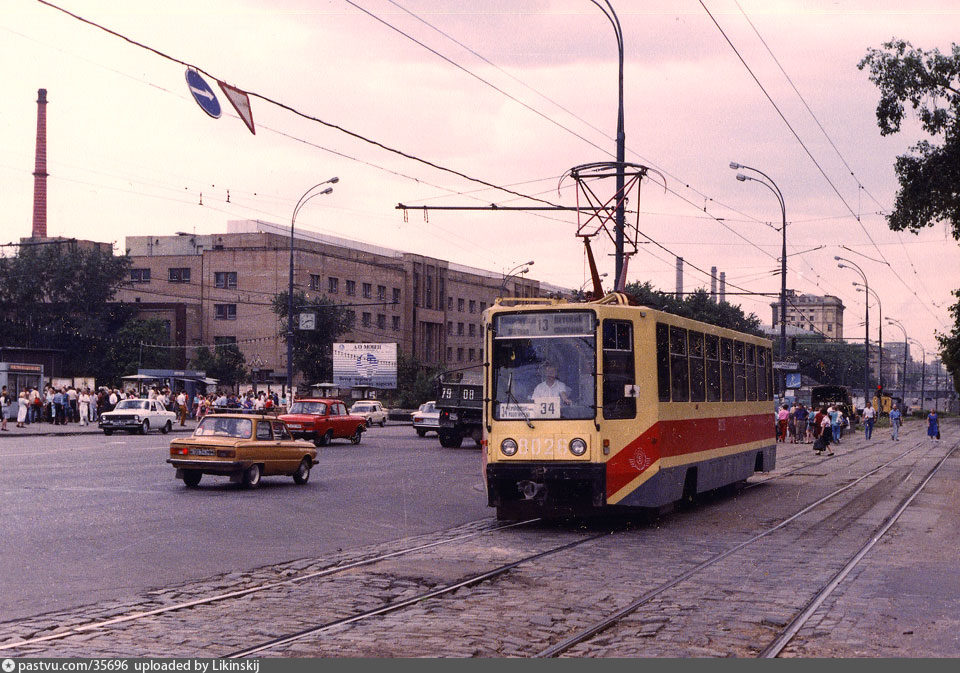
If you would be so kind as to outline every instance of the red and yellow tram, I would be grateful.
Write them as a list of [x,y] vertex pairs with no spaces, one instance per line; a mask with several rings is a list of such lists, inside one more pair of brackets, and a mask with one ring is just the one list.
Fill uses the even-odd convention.
[[630,304],[625,294],[614,293],[591,303],[572,303],[548,299],[504,299],[485,311],[484,469],[489,502],[501,518],[568,512],[583,513],[610,506],[653,508],[744,480],[755,472],[773,470],[776,456],[771,342],[766,339]]

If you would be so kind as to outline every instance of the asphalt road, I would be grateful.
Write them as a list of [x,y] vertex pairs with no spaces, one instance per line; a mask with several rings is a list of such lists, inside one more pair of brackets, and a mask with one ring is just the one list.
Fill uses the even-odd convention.
[[226,572],[242,570],[443,529],[494,514],[487,505],[481,479],[480,452],[468,440],[462,449],[442,449],[434,433],[419,439],[409,424],[370,429],[359,446],[340,439],[322,449],[308,485],[298,487],[290,477],[266,477],[256,490],[246,490],[220,477],[205,476],[198,490],[186,489],[166,461],[171,436],[90,435],[9,438],[0,443],[0,620],[4,621],[90,603],[126,598],[152,588]]

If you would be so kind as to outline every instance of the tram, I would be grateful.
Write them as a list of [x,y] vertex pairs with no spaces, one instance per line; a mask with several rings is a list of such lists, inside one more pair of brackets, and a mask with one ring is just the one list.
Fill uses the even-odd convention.
[[616,508],[658,508],[688,497],[745,480],[756,472],[773,470],[776,458],[772,354],[770,340],[631,304],[626,294],[611,293],[595,301],[577,304],[555,299],[502,298],[484,312],[485,361],[483,466],[489,502],[501,519],[558,514],[583,514]]

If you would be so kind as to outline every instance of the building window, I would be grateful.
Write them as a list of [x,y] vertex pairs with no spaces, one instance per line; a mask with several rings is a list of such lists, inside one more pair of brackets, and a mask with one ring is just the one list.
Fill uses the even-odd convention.
[[237,343],[237,336],[214,336],[214,345],[229,345]]
[[452,347],[447,347],[446,355],[446,359],[447,361],[451,361],[453,357],[453,351]]
[[386,328],[386,316],[383,314],[377,314],[377,327],[382,330]]
[[337,294],[339,289],[339,279],[335,277],[328,277],[328,294]]
[[480,311],[481,313],[486,310],[487,306],[487,303],[485,302],[481,302],[480,305]]
[[433,276],[428,275],[426,279],[425,294],[425,304],[428,309],[433,307],[432,297],[433,291]]
[[447,298],[448,299],[447,304],[447,310],[452,311],[453,307],[453,298],[452,296]]
[[237,288],[237,272],[214,272],[215,288],[228,289],[233,289]]
[[474,300],[470,300],[469,303],[469,312],[473,315],[476,311],[476,301]]
[[448,320],[447,325],[447,333],[448,337],[453,335],[453,322]]
[[309,289],[315,291],[320,290],[321,284],[321,276],[317,274],[310,274]]
[[345,283],[346,285],[345,290],[347,296],[356,296],[356,285],[355,281],[351,280],[346,280]]
[[475,349],[470,347],[469,352],[469,361],[472,362],[475,360]]
[[362,312],[362,325],[365,327],[369,327],[371,323],[371,313],[367,312]]
[[833,323],[827,323],[826,328],[827,332],[832,332]]
[[458,312],[463,312],[464,310],[464,300],[463,298],[459,298],[457,302],[458,308]]
[[469,336],[471,337],[475,337],[476,335],[476,325],[470,322],[469,327]]
[[363,298],[368,298],[366,299],[372,298],[372,284],[368,283],[363,283],[362,286]]
[[401,320],[400,316],[392,316],[392,329],[395,331],[399,331],[401,328]]
[[393,304],[399,304],[401,299],[401,293],[400,288],[393,288],[392,290]]
[[377,299],[381,301],[386,301],[386,287],[378,284],[377,291]]
[[151,268],[136,268],[130,270],[130,281],[136,283],[149,283],[151,279]]
[[461,337],[464,333],[464,324],[465,323],[459,322],[457,326],[457,335]]
[[168,268],[168,280],[172,283],[190,283],[190,268]]
[[215,304],[215,319],[220,320],[237,320],[237,304]]
[[460,348],[457,348],[457,359],[458,363],[463,361],[464,350],[461,346]]

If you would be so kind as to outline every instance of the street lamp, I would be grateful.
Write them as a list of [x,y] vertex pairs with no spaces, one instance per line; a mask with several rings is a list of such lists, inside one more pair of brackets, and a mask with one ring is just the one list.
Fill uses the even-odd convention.
[[327,184],[334,184],[339,181],[339,177],[333,177],[309,188],[299,199],[293,211],[291,219],[289,247],[289,271],[287,349],[287,386],[288,404],[293,402],[292,384],[293,380],[293,343],[294,333],[293,310],[294,268],[294,230],[296,216],[305,203],[316,196],[330,194],[333,190],[332,186],[319,191],[313,191],[317,188]]
[[921,415],[923,415],[925,398],[925,349],[919,342],[913,339],[909,339],[910,343],[920,348],[922,352],[922,357],[921,388],[920,407]]
[[904,339],[904,352],[903,375],[901,383],[901,400],[902,404],[906,405],[905,390],[905,386],[907,366],[907,343],[908,339],[906,331],[902,324],[900,322],[890,318],[887,318],[887,323],[899,327],[903,333]]
[[853,284],[856,288],[858,292],[865,292],[867,303],[871,294],[878,303],[879,317],[878,360],[878,382],[882,391],[883,386],[883,350],[882,327],[883,322],[882,305],[880,298],[877,292],[868,288],[864,285],[854,281]]
[[[781,207],[782,223],[781,229],[782,237],[781,267],[780,318],[780,337],[779,356],[781,361],[786,360],[786,282],[787,264],[786,231],[785,201],[781,191],[773,180],[760,170],[734,162],[730,162],[729,167],[734,170],[741,169],[754,172],[762,176],[763,180],[740,173],[736,173],[736,179],[741,182],[753,181],[765,186],[776,196]],[[781,397],[785,395],[785,374],[781,373]]]
[[[869,370],[869,363],[870,359],[869,354],[869,301],[866,302],[865,329],[865,359],[864,382],[864,405],[868,399],[870,385]],[[864,282],[864,287],[870,288],[865,274],[859,266],[850,260],[836,255],[834,258],[838,263],[838,268],[847,268],[857,271],[860,275]]]
[[520,268],[523,267],[528,267],[533,265],[534,261],[531,260],[518,265],[509,271],[504,277],[498,291],[498,296],[502,297],[507,281],[512,277],[516,275],[521,275],[528,272],[529,268]]
[[[585,290],[586,285],[593,282],[592,279],[587,279],[581,286],[578,291],[578,292],[583,293]],[[599,278],[603,278],[608,276],[608,273],[604,272],[604,273],[599,274]]]

